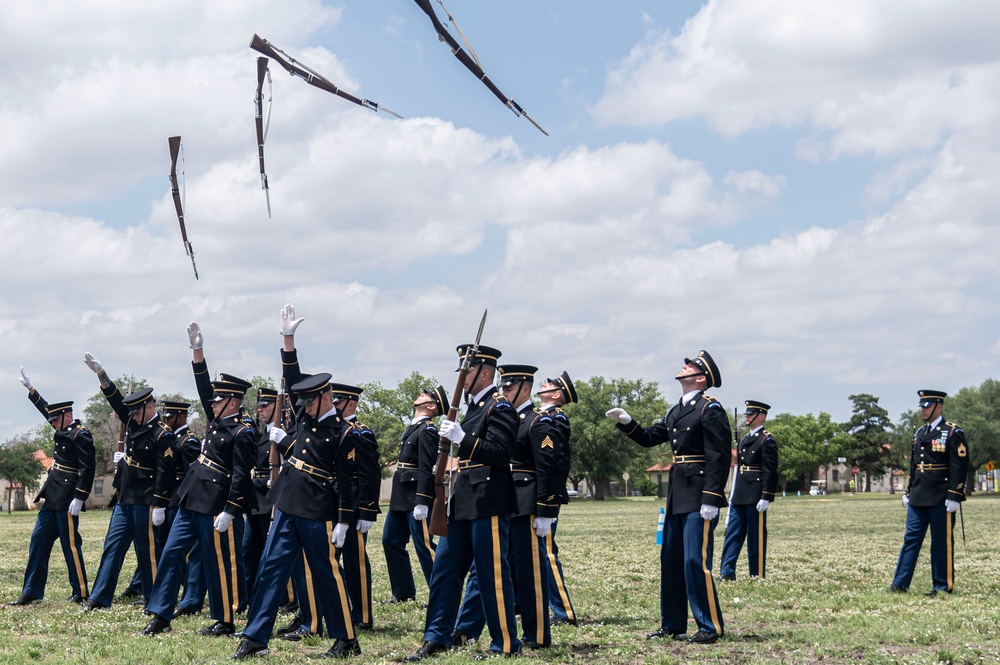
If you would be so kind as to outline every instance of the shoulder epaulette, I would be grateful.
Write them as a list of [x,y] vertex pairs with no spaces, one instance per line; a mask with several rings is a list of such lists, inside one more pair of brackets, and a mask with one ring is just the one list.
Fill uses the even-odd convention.
[[701,397],[705,400],[706,403],[703,408],[702,411],[703,413],[706,408],[722,408],[721,403],[715,398],[708,394],[702,393]]

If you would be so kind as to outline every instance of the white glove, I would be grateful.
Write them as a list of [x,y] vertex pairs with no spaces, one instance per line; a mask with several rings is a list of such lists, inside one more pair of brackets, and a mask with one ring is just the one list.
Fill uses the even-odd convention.
[[280,333],[284,336],[293,336],[297,328],[305,319],[301,318],[296,319],[293,305],[287,304],[281,309],[281,322]]
[[616,419],[619,424],[626,425],[632,422],[632,418],[623,408],[612,408],[605,413],[606,417]]
[[68,511],[71,516],[77,516],[79,515],[84,504],[84,502],[78,498],[74,498],[71,502],[69,506]]
[[718,507],[705,504],[701,504],[700,513],[702,519],[710,521],[714,519],[718,516],[719,512],[719,508]]
[[534,522],[534,526],[537,536],[544,538],[550,533],[552,524],[555,522],[555,518],[543,517],[537,517],[536,515]]
[[193,320],[187,327],[187,332],[189,340],[189,345],[192,350],[199,350],[203,349],[203,336],[199,324]]
[[216,518],[213,525],[215,530],[221,533],[226,532],[229,528],[234,520],[234,516],[226,512],[221,512]]
[[118,464],[125,457],[125,453],[120,451],[115,451],[113,454],[113,460],[114,464]]
[[338,549],[342,548],[346,540],[347,533],[349,528],[349,525],[345,523],[337,523],[334,528],[331,539],[331,543]]
[[440,436],[459,445],[465,436],[465,432],[457,422],[446,420],[441,423],[439,430]]
[[158,526],[162,524],[165,520],[165,509],[161,507],[153,507],[151,519],[154,526]]
[[357,531],[362,534],[367,533],[369,529],[374,525],[374,521],[360,520],[360,518],[357,522]]
[[89,352],[85,352],[84,357],[84,362],[95,374],[99,374],[104,371],[102,364]]
[[909,495],[904,494],[902,498],[902,504],[904,507],[908,507],[909,505],[910,500],[908,496]]
[[764,499],[760,499],[756,505],[756,510],[759,512],[764,512],[768,509],[770,501]]
[[955,513],[959,508],[959,502],[948,499],[946,499],[945,502],[946,511],[949,513]]
[[269,440],[274,443],[279,444],[288,436],[284,430],[276,426],[272,426],[269,432]]
[[32,389],[32,385],[29,378],[25,373],[22,366],[20,369],[20,375],[19,380],[26,389],[30,391]]
[[427,519],[429,510],[427,505],[416,505],[413,511],[412,515],[415,520],[420,521]]

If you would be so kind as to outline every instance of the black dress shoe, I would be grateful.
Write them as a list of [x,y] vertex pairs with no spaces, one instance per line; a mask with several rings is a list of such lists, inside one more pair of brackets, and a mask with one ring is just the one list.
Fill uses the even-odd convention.
[[294,602],[289,602],[279,607],[279,612],[290,613],[297,613],[299,608],[298,604]]
[[298,631],[280,634],[278,638],[285,641],[296,642],[304,640],[305,638],[314,636],[318,637],[319,633],[311,633],[307,627],[301,627]]
[[104,607],[92,599],[87,599],[81,603],[81,612],[88,612],[99,609],[105,609]]
[[360,622],[354,624],[354,628],[357,630],[372,632],[374,631],[373,622]]
[[360,646],[357,639],[346,640],[344,639],[337,639],[331,648],[326,652],[320,655],[320,657],[329,658],[346,658],[352,656],[361,654]]
[[16,601],[12,601],[8,603],[11,606],[26,606],[34,604],[41,602],[41,598],[34,597],[28,594],[22,594]]
[[577,619],[573,619],[557,617],[553,617],[550,622],[550,625],[554,626],[565,625],[577,626],[578,624]]
[[269,653],[269,649],[266,645],[251,638],[244,637],[231,659],[236,660],[243,660],[256,655],[265,655]]
[[151,619],[139,634],[151,636],[163,633],[170,632],[172,629],[170,622],[157,615],[153,614]]
[[116,599],[118,601],[123,601],[142,597],[141,596],[141,592],[138,590],[130,587],[121,593]]
[[298,631],[302,625],[302,618],[300,615],[296,615],[289,624],[277,630],[277,634],[282,635],[288,633],[294,633]]
[[385,605],[390,605],[406,603],[415,601],[415,597],[402,597],[392,596],[391,598],[381,601],[380,604]]
[[907,593],[908,589],[899,586],[892,582],[888,588],[887,592],[894,593]]
[[403,658],[404,662],[417,662],[440,652],[448,651],[448,647],[432,641],[425,641],[416,653],[410,655]]
[[199,614],[201,610],[199,609],[187,608],[179,606],[173,611],[172,618],[175,619],[185,616],[193,616]]
[[216,623],[197,632],[200,633],[198,634],[212,636],[224,636],[233,635],[235,632],[235,626],[231,623],[217,621]]
[[522,640],[522,648],[531,649],[539,649],[546,648],[546,645],[530,640]]
[[720,581],[736,582],[736,577],[733,575],[720,575]]
[[78,604],[87,599],[78,593],[73,593],[67,600],[67,601]]
[[652,639],[668,637],[676,640],[687,639],[686,631],[680,631],[663,627],[662,627],[657,630],[646,635],[646,639]]
[[686,640],[688,643],[709,644],[716,642],[719,638],[719,634],[714,632],[708,633],[700,630]]
[[461,647],[473,645],[477,640],[477,638],[470,636],[459,630],[454,629],[451,636],[452,637],[453,647]]

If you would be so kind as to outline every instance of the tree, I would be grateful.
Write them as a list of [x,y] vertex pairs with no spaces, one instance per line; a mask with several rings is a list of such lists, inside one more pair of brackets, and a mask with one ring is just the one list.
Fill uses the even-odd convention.
[[607,381],[602,377],[594,377],[587,381],[576,382],[579,401],[564,407],[572,426],[570,442],[571,456],[571,477],[574,487],[578,489],[579,481],[585,477],[589,480],[594,499],[603,500],[610,490],[610,481],[630,469],[643,476],[650,460],[656,458],[667,462],[672,456],[669,445],[652,451],[643,448],[630,441],[617,430],[613,421],[605,416],[607,410],[614,407],[624,408],[637,422],[650,425],[658,418],[662,418],[669,406],[660,394],[657,383],[638,380],[614,379]]
[[[826,466],[828,470],[832,459],[840,455],[845,445],[845,435],[839,431],[839,425],[833,422],[829,414],[821,412],[818,418],[809,413],[803,416],[782,413],[767,421],[765,428],[773,434],[778,445],[779,457],[779,474],[783,491],[787,488],[788,481],[794,478],[800,478],[805,486],[812,479],[805,477],[818,467]],[[827,490],[831,492],[830,478],[827,478]]]
[[[889,434],[885,457],[886,465],[891,477],[892,473],[897,469],[903,470],[905,474],[909,472],[909,460],[912,453],[912,444],[915,430],[923,424],[917,411],[909,410],[901,415],[897,423],[893,425]],[[895,484],[890,481],[890,493],[895,493]]]
[[886,452],[882,445],[888,442],[886,429],[890,424],[888,412],[878,405],[878,398],[869,394],[856,394],[848,397],[853,403],[853,414],[851,419],[842,425],[842,429],[852,437],[846,451],[848,459],[865,474],[865,491],[870,491],[872,475],[879,476],[886,472]]
[[438,383],[436,379],[425,377],[415,370],[409,376],[399,381],[395,388],[386,388],[376,381],[359,385],[364,391],[359,402],[357,410],[359,420],[372,429],[379,443],[380,464],[383,469],[395,461],[398,455],[398,447],[405,429],[411,420],[413,411],[413,403],[421,392],[435,387]]
[[967,493],[974,490],[976,471],[989,460],[1000,464],[1000,382],[988,378],[980,386],[963,388],[955,395],[946,399],[945,408],[945,419],[957,423],[965,433],[968,444],[969,468],[965,486]]
[[26,492],[34,491],[38,486],[39,477],[45,470],[41,461],[36,457],[36,453],[40,450],[42,441],[37,438],[36,433],[34,431],[27,433],[18,434],[0,445],[0,477],[8,481],[8,513],[12,511],[13,503],[14,485],[21,485]]

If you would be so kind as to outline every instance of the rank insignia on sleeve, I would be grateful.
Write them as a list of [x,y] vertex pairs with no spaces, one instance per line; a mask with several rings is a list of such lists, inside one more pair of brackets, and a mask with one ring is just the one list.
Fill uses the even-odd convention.
[[957,453],[960,458],[963,458],[967,456],[967,450],[965,444],[963,443],[964,444],[960,444],[957,450]]
[[348,453],[347,458],[350,460],[354,460],[356,451],[357,450],[353,449]]
[[173,451],[171,448],[167,448],[164,453],[164,457],[173,457]]
[[544,449],[545,448],[554,448],[554,444],[552,440],[549,436],[546,436],[540,444],[540,448]]

